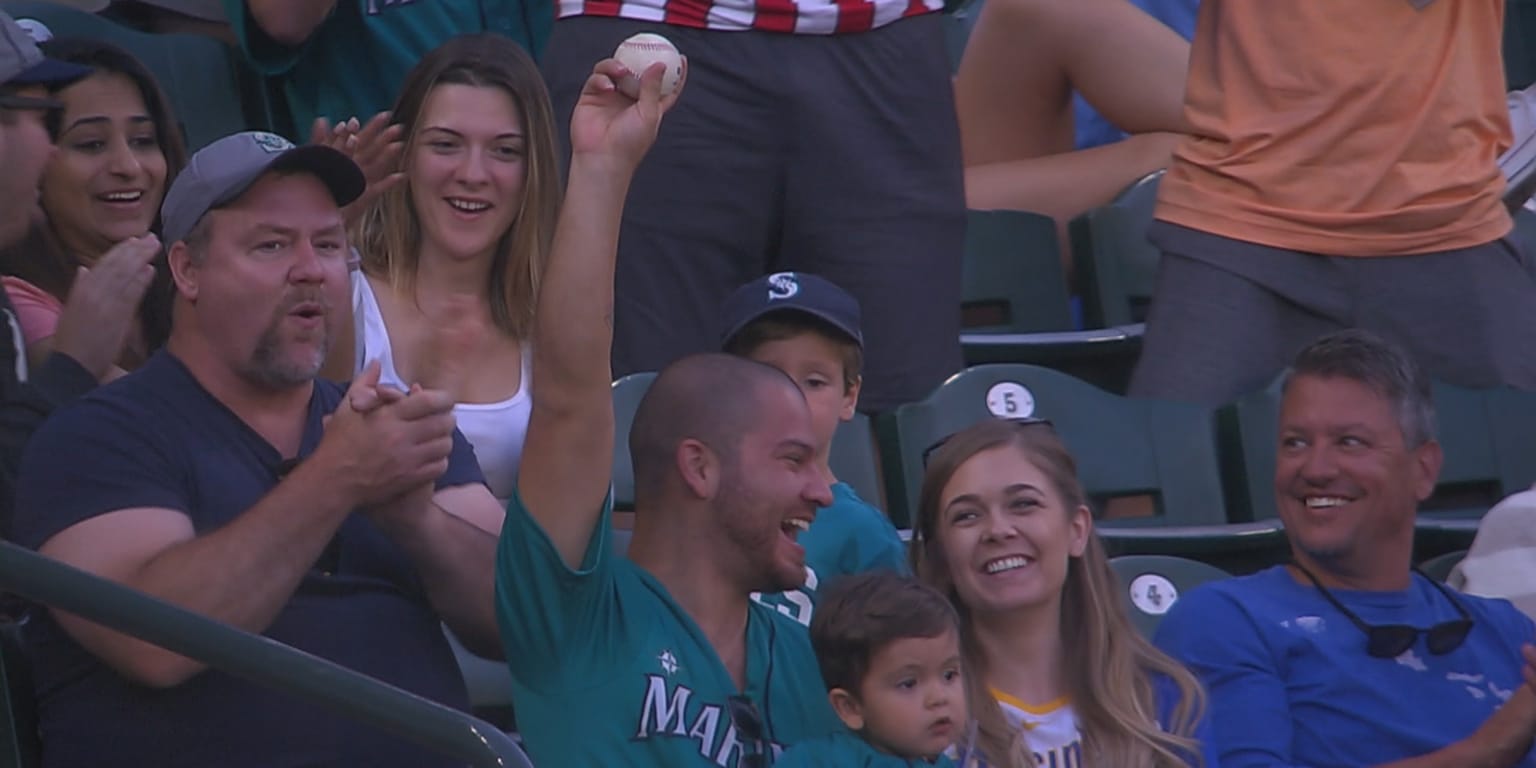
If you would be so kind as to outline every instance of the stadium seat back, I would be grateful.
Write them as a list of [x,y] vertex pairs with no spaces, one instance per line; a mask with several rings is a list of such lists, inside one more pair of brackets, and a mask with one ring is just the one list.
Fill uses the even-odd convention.
[[1536,82],[1536,0],[1506,0],[1505,8],[1502,49],[1507,88],[1513,90],[1522,89]]
[[253,74],[243,66],[236,52],[217,40],[199,35],[144,33],[62,4],[35,0],[0,0],[0,8],[19,20],[28,18],[45,25],[54,37],[79,37],[104,41],[124,49],[144,63],[166,93],[190,152],[224,135],[252,128],[267,128],[270,124],[265,107],[265,92]]
[[1144,322],[1152,299],[1160,252],[1147,238],[1147,231],[1152,222],[1163,171],[1159,170],[1130,186],[1112,203],[1081,215],[1070,223],[1069,230],[1078,282],[1083,288],[1085,324],[1091,327],[1107,327]]
[[925,400],[899,407],[887,423],[886,468],[900,468],[887,481],[889,508],[900,526],[910,526],[915,515],[924,470],[922,453],[937,441],[986,418],[1044,417],[1049,420],[1078,463],[1079,475],[1088,494],[1098,500],[1124,496],[1153,495],[1159,512],[1151,517],[1103,522],[1102,526],[1213,525],[1227,522],[1215,445],[1215,418],[1211,410],[1187,404],[1127,398],[1109,393],[1057,371],[1034,366],[1001,364],[972,367],[952,377]]
[[1133,622],[1145,638],[1152,639],[1160,622],[1181,596],[1200,585],[1231,577],[1226,571],[1200,561],[1180,557],[1159,555],[1130,555],[1111,558],[1110,563],[1123,589],[1122,596]]
[[634,509],[634,479],[632,459],[629,448],[628,437],[639,405],[656,374],[647,372],[631,374],[621,378],[613,383],[615,430],[612,483],[613,487],[613,506],[615,510],[629,511]]
[[983,0],[950,0],[945,6],[950,6],[943,17],[946,47],[951,61],[952,71],[957,72],[969,37],[983,6]]
[[962,269],[962,327],[968,332],[1021,333],[1069,330],[1073,328],[1070,303],[1060,259],[1059,241],[1054,220],[1041,214],[1018,211],[972,211],[967,214],[967,228]]
[[1456,566],[1466,557],[1468,551],[1463,549],[1442,554],[1420,563],[1419,567],[1426,575],[1443,583],[1447,582]]
[[4,678],[0,691],[0,744],[0,768],[32,768],[40,764],[41,744],[38,729],[38,716],[30,671],[30,663],[22,640],[20,624],[10,621],[0,622],[0,673]]
[[881,472],[870,421],[866,415],[858,413],[851,420],[840,424],[834,436],[830,450],[829,463],[834,475],[842,482],[847,483],[866,502],[878,508],[884,509]]

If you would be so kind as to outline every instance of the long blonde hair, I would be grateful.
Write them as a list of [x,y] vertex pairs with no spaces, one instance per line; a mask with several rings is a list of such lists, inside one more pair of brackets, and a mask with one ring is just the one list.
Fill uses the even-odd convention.
[[[1205,694],[1193,674],[1150,644],[1132,624],[1118,582],[1097,535],[1090,535],[1083,556],[1070,557],[1061,602],[1061,645],[1069,651],[1063,661],[1067,691],[1082,737],[1084,765],[1118,768],[1181,768],[1202,754],[1192,735],[1205,707]],[[948,595],[962,618],[962,649],[974,679],[968,690],[970,709],[976,725],[978,751],[992,768],[1033,768],[1036,764],[1022,731],[1010,725],[985,682],[987,670],[968,609],[959,599],[941,545],[938,521],[943,490],[960,466],[981,451],[1013,446],[1047,476],[1069,511],[1086,503],[1073,458],[1051,428],[991,418],[957,433],[933,452],[923,482],[911,557],[915,573],[925,582]],[[1170,679],[1179,694],[1165,731],[1159,724],[1157,679]]]
[[[407,76],[393,111],[393,119],[405,126],[406,147],[400,156],[403,170],[416,146],[424,104],[435,86],[449,84],[499,88],[509,95],[522,119],[526,151],[526,177],[520,211],[511,228],[498,240],[486,290],[493,321],[500,331],[520,340],[529,337],[541,275],[550,249],[561,196],[554,123],[549,97],[538,68],[519,45],[509,38],[489,32],[454,37],[422,58]],[[365,273],[382,276],[397,289],[409,289],[414,282],[421,242],[421,227],[412,205],[409,179],[386,192],[366,211],[352,240],[359,244]]]

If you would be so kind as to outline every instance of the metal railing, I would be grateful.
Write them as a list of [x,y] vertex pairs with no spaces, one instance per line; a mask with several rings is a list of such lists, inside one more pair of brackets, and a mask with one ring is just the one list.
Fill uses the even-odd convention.
[[317,702],[341,714],[478,767],[532,768],[527,756],[504,732],[481,720],[289,646],[194,613],[7,542],[0,542],[0,588],[41,604],[54,607],[169,650],[249,681]]

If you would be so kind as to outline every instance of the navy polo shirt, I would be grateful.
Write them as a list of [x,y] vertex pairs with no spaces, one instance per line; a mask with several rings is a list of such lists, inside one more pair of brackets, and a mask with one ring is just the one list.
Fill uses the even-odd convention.
[[[35,434],[25,453],[18,482],[15,539],[35,549],[62,530],[91,517],[126,508],[159,507],[184,511],[199,534],[216,530],[255,504],[279,481],[284,463],[275,448],[205,390],[177,358],[162,350],[139,369],[59,411]],[[126,681],[71,640],[45,611],[26,625],[39,701],[45,767],[106,765],[260,767],[339,765],[415,768],[453,764],[443,758],[315,705],[209,669],[173,689],[155,690]],[[463,711],[469,704],[460,672],[418,578],[406,556],[368,519],[354,512],[341,527],[323,569],[312,569],[264,635]],[[299,457],[313,453],[322,435],[322,420],[345,396],[340,384],[316,380]],[[449,470],[437,483],[439,488],[484,482],[470,446],[456,431]]]

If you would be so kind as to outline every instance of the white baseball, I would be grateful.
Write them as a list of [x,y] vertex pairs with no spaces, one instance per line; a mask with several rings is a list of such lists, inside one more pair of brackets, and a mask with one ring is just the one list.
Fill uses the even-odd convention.
[[619,90],[632,98],[639,98],[639,76],[655,63],[660,62],[667,66],[662,83],[662,95],[671,94],[678,87],[682,74],[682,58],[676,47],[663,36],[652,33],[638,33],[623,41],[615,51],[614,58],[633,73],[635,77],[626,77],[618,84]]

